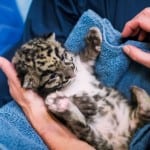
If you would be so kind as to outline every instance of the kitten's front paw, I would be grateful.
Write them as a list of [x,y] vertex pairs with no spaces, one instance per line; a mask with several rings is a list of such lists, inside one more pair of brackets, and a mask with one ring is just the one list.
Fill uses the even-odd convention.
[[60,92],[55,92],[57,93],[54,93],[50,95],[48,95],[45,101],[46,105],[47,105],[49,110],[55,113],[59,112],[57,113],[65,112],[67,109],[69,104],[69,100],[64,94]]
[[99,53],[100,51],[102,39],[102,35],[98,27],[91,27],[89,30],[88,35],[87,33],[86,41],[89,46],[94,50],[95,50],[95,52]]
[[74,95],[74,97],[72,97],[75,105],[77,105],[81,112],[86,116],[91,116],[96,114],[97,112],[97,106],[92,97],[89,96],[85,94],[81,95]]

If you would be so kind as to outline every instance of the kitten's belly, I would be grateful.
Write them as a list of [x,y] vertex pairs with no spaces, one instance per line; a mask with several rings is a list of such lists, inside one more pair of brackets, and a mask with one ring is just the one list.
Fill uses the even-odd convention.
[[98,93],[99,91],[99,89],[98,88],[87,81],[83,79],[82,81],[78,80],[77,80],[69,85],[65,88],[60,91],[62,92],[67,96],[69,97],[75,95],[82,95],[84,93],[88,93],[89,96],[92,96]]
[[75,74],[76,74],[75,77],[71,82],[71,83],[61,90],[66,96],[71,96],[79,94],[82,94],[84,92],[88,93],[89,95],[93,95],[93,94],[98,92],[99,91],[97,87],[93,85],[98,85],[99,82],[90,70],[88,64],[86,64],[80,61],[80,58],[76,58],[76,62],[77,70]]
[[122,103],[120,108],[115,108],[114,111],[109,111],[109,113],[103,116],[102,116],[98,114],[93,118],[93,122],[90,123],[91,129],[92,127],[94,131],[95,129],[95,134],[100,134],[104,137],[103,138],[107,140],[109,144],[114,145],[117,147],[118,146],[122,143],[123,143],[127,144],[128,138],[129,136],[130,138],[129,127],[129,123],[130,125],[129,119],[129,115],[130,111],[128,107],[126,107],[126,104]]

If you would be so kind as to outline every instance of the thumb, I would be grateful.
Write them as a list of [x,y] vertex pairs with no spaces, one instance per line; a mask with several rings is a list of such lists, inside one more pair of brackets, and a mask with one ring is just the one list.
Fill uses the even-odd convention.
[[16,71],[15,70],[12,64],[10,63],[12,62],[10,62],[6,59],[5,58],[0,56],[0,68],[4,73],[6,75],[7,79],[13,83],[15,84],[13,85],[20,85],[20,83],[17,77]]
[[149,68],[150,68],[150,53],[142,51],[142,50],[134,46],[128,45],[127,45],[123,47],[123,51],[133,60]]

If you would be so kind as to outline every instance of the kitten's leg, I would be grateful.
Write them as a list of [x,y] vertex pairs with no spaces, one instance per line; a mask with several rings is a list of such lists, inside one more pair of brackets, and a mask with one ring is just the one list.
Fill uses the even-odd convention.
[[93,145],[96,149],[97,150],[103,149],[112,150],[112,145],[109,145],[108,143],[98,131],[93,127],[91,123],[93,122],[94,123],[92,119],[95,115],[96,116],[98,109],[96,99],[97,99],[97,95],[89,96],[88,94],[84,93],[83,94],[71,96],[71,100],[78,108],[86,118],[87,122],[87,124],[83,126],[79,124],[76,124],[73,129],[74,133],[81,139],[88,142],[89,144]]
[[[81,132],[85,132],[85,134],[88,134],[90,129],[89,126],[87,126],[86,118],[84,116],[77,107],[73,102],[72,104],[72,98],[69,98],[64,95],[60,92],[57,92],[50,95],[48,95],[45,101],[45,102],[47,105],[49,110],[59,117],[60,117],[66,121],[66,122],[71,128],[78,137],[81,138]],[[86,135],[85,137],[87,137]],[[83,136],[83,133],[82,134]]]
[[85,39],[86,45],[85,49],[83,51],[80,55],[81,59],[86,62],[87,61],[95,60],[100,52],[101,47],[102,37],[101,33],[98,27],[93,27],[91,28],[90,28],[88,33]]
[[46,99],[46,103],[48,106],[49,110],[53,112],[55,114],[64,119],[68,125],[76,135],[79,138],[87,142],[92,145],[97,149],[103,149],[112,150],[112,149],[111,145],[108,145],[107,141],[99,134],[86,122],[86,119],[73,102],[72,104],[72,98],[69,98],[63,95],[63,93],[57,92],[56,93],[49,95]]
[[64,95],[64,94],[60,92],[56,92],[56,93],[51,94],[47,96],[45,102],[48,107],[48,109],[56,115],[64,119],[69,124],[73,122],[73,123],[75,122],[79,124],[83,124],[83,126],[86,125],[86,121],[84,116],[83,115],[76,106],[76,105],[73,104],[69,98]]
[[132,90],[134,98],[131,100],[134,100],[136,103],[136,107],[132,108],[131,107],[130,124],[130,133],[131,133],[135,134],[134,133],[136,129],[142,126],[146,123],[150,122],[150,98],[148,94],[142,89],[137,87],[133,87]]
[[75,104],[84,115],[86,118],[87,119],[89,119],[91,116],[96,115],[97,111],[97,106],[94,95],[93,97],[88,96],[88,94],[84,93],[80,95],[74,95],[72,98],[73,103]]
[[147,122],[148,121],[149,123],[150,119],[150,97],[146,92],[144,89],[139,88],[135,86],[132,88],[132,91],[134,95],[137,102],[137,107],[135,112],[137,117],[139,117],[139,119]]

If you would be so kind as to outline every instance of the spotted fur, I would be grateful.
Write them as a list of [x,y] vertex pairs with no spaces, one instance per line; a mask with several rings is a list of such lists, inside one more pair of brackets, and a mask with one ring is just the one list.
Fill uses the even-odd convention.
[[78,55],[72,54],[64,49],[60,44],[60,43],[55,40],[53,35],[46,39],[42,38],[31,40],[19,49],[13,59],[13,62],[17,71],[23,87],[33,89],[45,98],[45,102],[49,110],[55,114],[59,118],[63,119],[68,127],[81,139],[89,143],[97,150],[128,150],[131,139],[137,129],[150,121],[150,97],[144,90],[137,87],[132,87],[134,106],[127,103],[127,99],[116,90],[112,88],[104,86],[101,82],[96,79],[93,68],[96,58],[100,53],[100,48],[102,40],[101,34],[98,28],[92,27],[87,34],[86,39],[86,48]]
[[18,49],[12,61],[16,69],[19,78],[23,87],[28,89],[32,89],[38,93],[43,97],[44,97],[51,92],[56,91],[54,90],[59,89],[70,81],[70,77],[74,75],[74,69],[75,67],[73,62],[73,58],[71,53],[65,51],[65,50],[61,45],[60,43],[55,40],[55,35],[53,34],[46,38],[36,38],[23,45],[20,49]]

